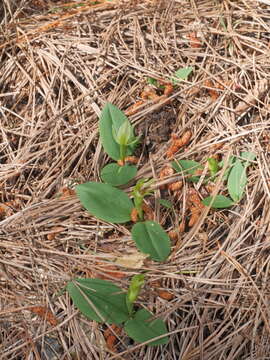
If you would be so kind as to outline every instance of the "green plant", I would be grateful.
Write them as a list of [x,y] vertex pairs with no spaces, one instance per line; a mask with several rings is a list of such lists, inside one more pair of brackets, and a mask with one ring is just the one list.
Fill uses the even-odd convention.
[[141,289],[144,284],[145,280],[145,276],[143,274],[139,274],[133,276],[130,283],[126,297],[126,302],[128,310],[130,316],[132,316],[133,312],[134,303],[137,299],[141,290]]
[[137,211],[139,218],[139,222],[134,225],[131,230],[132,238],[135,242],[138,249],[142,252],[149,255],[152,260],[159,261],[165,261],[170,253],[170,240],[167,234],[163,229],[157,222],[153,221],[144,221],[143,206],[143,202],[145,197],[149,195],[153,194],[153,190],[149,187],[153,184],[153,180],[145,179],[140,179],[136,184],[133,189],[132,194],[134,201],[135,208]]
[[176,160],[178,161],[173,161],[172,164],[171,164],[175,171],[181,173],[185,176],[187,176],[187,181],[193,182],[195,183],[199,182],[200,178],[200,176],[195,175],[198,170],[203,170],[203,166],[198,162],[191,160]]
[[125,184],[131,180],[132,178],[136,176],[137,170],[136,166],[125,164],[126,156],[131,155],[139,141],[139,137],[135,137],[133,128],[128,119],[123,112],[111,103],[107,103],[101,113],[99,121],[99,129],[101,142],[105,151],[113,160],[120,161],[123,166],[121,166],[117,163],[108,164],[101,170],[101,177],[103,181],[112,185],[117,186]]
[[208,165],[210,172],[210,173],[213,178],[217,174],[219,170],[219,166],[218,161],[214,158],[208,158]]
[[134,187],[132,192],[132,196],[134,200],[134,204],[138,214],[140,220],[143,220],[143,201],[146,196],[151,195],[153,194],[153,190],[149,187],[153,184],[153,180],[145,179],[143,178],[138,181]]
[[[185,68],[181,68],[175,71],[173,75],[168,81],[172,82],[173,85],[178,85],[181,80],[187,80],[189,76],[193,71],[194,70],[193,67],[183,67]],[[147,78],[147,83],[161,89],[165,87],[163,84],[160,84],[160,80],[159,82],[157,79],[150,77]]]
[[[137,169],[129,165],[119,166],[116,162],[103,167],[101,174],[102,179],[108,183],[88,182],[75,187],[76,193],[83,206],[93,215],[102,220],[113,223],[123,223],[131,221],[131,213],[135,206],[139,219],[140,223],[134,225],[131,232],[137,247],[143,252],[149,255],[153,260],[160,261],[164,261],[168,256],[170,252],[170,240],[167,234],[159,224],[153,221],[147,221],[143,222],[144,218],[143,203],[146,196],[153,194],[151,187],[153,180],[145,179],[140,179],[133,188],[131,193],[134,203],[124,191],[114,187],[123,184],[136,175]],[[133,135],[133,129],[124,115],[118,108],[111,104],[107,104],[102,112],[99,123],[101,140],[105,151],[113,158],[123,161],[127,154],[131,154],[132,148],[139,139]]]
[[[239,202],[243,198],[245,190],[247,183],[247,176],[246,171],[251,161],[252,161],[256,158],[256,154],[249,152],[242,152],[240,155],[240,159],[234,156],[230,157],[228,167],[225,171],[223,179],[227,181],[227,187],[230,197],[226,197],[222,195],[216,195],[214,199],[211,195],[203,200],[203,204],[215,208],[226,208],[231,206]],[[221,169],[224,165],[223,161],[217,165]],[[219,169],[215,166],[214,174],[211,173],[211,175],[215,175]]]
[[[103,323],[106,322],[110,324],[124,324],[124,328],[128,335],[134,340],[138,342],[143,342],[150,341],[147,345],[152,346],[166,344],[168,340],[166,325],[161,319],[153,319],[153,315],[145,309],[141,309],[137,311],[134,310],[134,304],[138,297],[144,282],[144,274],[134,275],[131,281],[127,294],[120,288],[109,281],[98,279],[75,279],[66,285],[66,289],[72,299],[75,306],[80,310],[83,315],[92,320]],[[156,337],[162,338],[155,340]]]
[[116,163],[112,163],[107,165],[101,170],[101,178],[104,182],[114,186],[118,186],[123,185],[127,183],[133,178],[136,176],[137,172],[137,167],[133,165],[126,165],[120,166]]
[[[222,179],[227,182],[227,188],[230,198],[223,195],[216,195],[215,198],[210,196],[202,200],[204,205],[214,208],[226,208],[230,207],[241,200],[244,196],[245,188],[247,184],[247,176],[246,171],[251,162],[256,158],[256,154],[249,152],[242,152],[239,158],[235,156],[230,157]],[[198,162],[191,160],[179,160],[172,162],[172,166],[177,172],[181,173],[185,176],[187,181],[198,183],[200,180],[200,176],[195,174],[204,167]],[[208,167],[210,172],[210,176],[205,176],[204,183],[206,183],[210,180],[215,181],[218,173],[224,166],[224,161],[218,162],[213,158],[208,158]]]

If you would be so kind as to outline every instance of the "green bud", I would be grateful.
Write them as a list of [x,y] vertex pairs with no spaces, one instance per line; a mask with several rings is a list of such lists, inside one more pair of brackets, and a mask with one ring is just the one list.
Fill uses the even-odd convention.
[[140,274],[133,276],[128,290],[127,295],[126,301],[130,314],[131,312],[132,314],[133,304],[136,300],[140,292],[142,287],[144,284],[144,280],[145,276],[143,274]]
[[131,124],[130,124],[128,120],[126,120],[119,128],[116,132],[115,127],[113,130],[113,135],[116,142],[120,145],[128,146],[135,142],[137,139],[133,134],[133,128]]
[[216,175],[216,173],[217,173],[219,169],[219,165],[216,159],[212,158],[208,158],[208,164],[211,175],[212,176]]

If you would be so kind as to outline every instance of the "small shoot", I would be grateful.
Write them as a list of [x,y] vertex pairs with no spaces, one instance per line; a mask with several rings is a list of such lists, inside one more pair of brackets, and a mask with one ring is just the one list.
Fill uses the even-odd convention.
[[[78,278],[68,282],[65,288],[72,300],[76,308],[87,318],[102,323],[106,323],[118,325],[124,323],[124,328],[126,332],[134,341],[141,342],[149,342],[147,345],[153,346],[165,344],[168,342],[167,330],[164,322],[158,318],[154,319],[152,314],[144,308],[136,312],[132,309],[144,283],[144,274],[139,274],[133,276],[127,293],[123,292],[120,288],[109,281],[93,278]],[[155,338],[162,337],[159,339]]]
[[104,150],[112,159],[117,161],[122,158],[124,154],[131,155],[135,148],[139,140],[140,139],[133,135],[133,128],[125,114],[113,104],[107,103],[103,109],[100,116],[99,121],[99,127],[100,139],[103,146]]
[[117,127],[113,125],[112,129],[113,137],[117,144],[119,144],[120,148],[120,160],[124,163],[125,163],[125,159],[127,155],[128,149],[129,147],[133,146],[133,147],[137,145],[139,141],[139,137],[135,137],[134,135],[133,128],[129,121],[127,119],[121,126],[117,128]]
[[[203,204],[207,206],[211,206],[213,208],[227,208],[232,206],[239,202],[243,198],[245,191],[246,186],[248,181],[246,172],[247,168],[250,164],[250,162],[255,160],[256,154],[249,152],[242,152],[239,158],[232,156],[229,158],[228,169],[226,169],[222,180],[227,180],[227,187],[230,197],[226,197],[222,195],[218,195],[213,199],[212,195],[203,200]],[[213,166],[218,165],[219,168],[225,165],[223,161]],[[208,163],[209,165],[209,158]]]
[[218,161],[214,158],[208,158],[208,167],[210,171],[211,176],[213,177],[217,174],[219,170],[219,166]]
[[144,284],[145,280],[145,276],[142,274],[137,274],[132,277],[126,297],[126,302],[128,310],[130,316],[132,316],[134,311],[133,312],[134,303],[137,299],[141,290],[141,289]]
[[155,181],[143,178],[138,181],[134,187],[132,192],[132,196],[134,200],[134,204],[138,214],[140,220],[143,221],[143,201],[146,196],[151,195],[153,194],[153,190],[150,187],[153,183]]

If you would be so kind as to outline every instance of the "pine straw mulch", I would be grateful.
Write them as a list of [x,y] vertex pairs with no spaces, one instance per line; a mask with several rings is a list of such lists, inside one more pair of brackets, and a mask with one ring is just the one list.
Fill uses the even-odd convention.
[[[265,1],[197,1],[193,0],[157,1],[98,1],[94,3],[83,1],[81,6],[55,1],[32,0],[16,2],[4,0],[0,6],[1,26],[0,110],[1,132],[0,165],[1,197],[0,244],[0,311],[0,359],[138,359],[270,359],[270,290],[269,185],[270,171],[269,134],[270,14]],[[206,164],[206,159],[214,154],[224,159],[230,154],[239,155],[241,151],[256,151],[257,159],[249,169],[246,195],[240,203],[227,210],[205,210],[196,224],[179,235],[170,258],[163,264],[141,260],[129,266],[112,267],[116,259],[136,252],[128,228],[98,221],[82,208],[73,193],[72,185],[90,180],[99,181],[99,171],[109,160],[101,149],[97,129],[98,115],[107,100],[124,110],[139,101],[148,77],[168,79],[177,69],[191,65],[195,69],[187,81],[183,81],[176,86],[168,101],[157,103],[148,101],[129,118],[143,133],[139,177],[157,177],[162,167],[167,164],[166,151],[170,144],[170,133],[181,135],[190,128],[193,137],[187,147],[179,150],[174,158],[196,160]],[[147,270],[147,282],[138,302],[166,320],[170,339],[169,345],[153,348],[132,343],[124,333],[119,334],[119,342],[113,351],[106,346],[104,335],[105,326],[83,318],[73,306],[67,294],[60,291],[72,277],[106,277],[126,288],[131,275]],[[174,229],[183,213],[192,184],[186,183],[177,197],[167,193],[163,195],[174,199],[174,212],[156,207],[156,216],[168,231]],[[162,297],[164,290],[171,294],[170,301]],[[197,192],[203,197],[205,191],[202,185]],[[159,131],[169,129],[164,137]],[[214,190],[222,192],[222,184]],[[163,122],[170,117],[170,126]]]

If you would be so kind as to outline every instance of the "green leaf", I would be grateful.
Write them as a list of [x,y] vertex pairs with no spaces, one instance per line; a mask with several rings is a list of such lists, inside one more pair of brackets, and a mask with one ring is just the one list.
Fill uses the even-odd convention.
[[[189,160],[176,160],[171,163],[172,167],[174,168],[176,172],[183,173],[184,175],[191,174],[189,175],[194,175],[197,170],[199,169],[203,170],[203,166],[199,163],[195,161]],[[195,183],[199,182],[201,176],[191,176],[187,178],[187,180]]]
[[128,183],[131,179],[135,177],[137,173],[137,167],[132,165],[128,165],[120,166],[116,163],[112,163],[105,166],[101,171],[101,179],[106,183],[110,184],[114,186],[119,186]]
[[254,161],[256,157],[256,154],[252,152],[241,152],[240,157],[241,155],[241,159],[243,159],[247,161],[247,162],[252,161]]
[[[159,318],[153,320],[149,320],[154,316],[151,313],[144,309],[142,309],[135,313],[134,318],[127,321],[124,326],[126,333],[134,340],[140,343],[143,342],[148,341],[156,337],[167,334],[166,324]],[[148,344],[150,346],[154,346],[158,345],[167,344],[169,340],[168,336],[164,336],[163,338],[153,341]]]
[[126,193],[119,189],[115,188],[108,184],[99,183],[93,182],[89,182],[82,184],[75,187],[76,192],[79,199],[83,206],[93,215],[102,220],[113,223],[122,223],[130,221],[130,214],[133,207],[133,204]]
[[227,208],[232,206],[235,204],[233,200],[231,199],[222,195],[216,195],[216,196],[213,202],[212,201],[213,198],[212,196],[206,197],[208,198],[203,199],[202,203],[206,206],[209,206],[211,204],[212,209],[213,208]]
[[155,79],[151,77],[147,77],[147,83],[154,86],[158,86],[158,81]]
[[153,260],[158,261],[165,261],[170,253],[170,240],[168,235],[158,223],[153,221],[146,221],[144,222],[140,222],[135,224],[132,229],[132,237],[135,242],[138,249],[144,253],[149,255]]
[[[100,116],[99,121],[99,129],[101,142],[103,146],[104,150],[110,157],[116,161],[120,159],[120,146],[115,140],[113,134],[113,129],[117,133],[122,124],[129,120],[128,119],[123,112],[114,105],[108,102],[103,109]],[[135,143],[134,146],[129,146],[128,148],[127,155],[130,155],[135,147]]]
[[227,188],[228,186],[228,191],[232,199],[236,202],[240,201],[243,196],[247,182],[246,170],[239,159],[237,159],[232,168],[229,175],[228,179]]
[[106,322],[115,324],[119,324],[125,321],[129,318],[128,310],[126,304],[126,295],[119,287],[108,281],[99,279],[76,279],[68,283],[66,288],[73,301],[74,305],[80,310],[83,315],[92,320],[99,322]]
[[193,71],[193,67],[187,67],[179,69],[178,69],[174,74],[171,80],[172,80],[173,84],[176,85],[179,83],[179,80],[176,80],[175,78],[183,80],[186,80],[188,77]]
[[[232,168],[232,166],[236,160],[237,158],[234,156],[230,156],[228,161],[226,170],[225,171],[222,179],[225,181],[227,181],[229,175]],[[218,165],[219,165],[219,168],[223,168],[224,164],[224,160],[220,161]]]
[[202,165],[199,163],[195,161],[189,160],[176,160],[178,161],[174,161],[171,163],[174,169],[178,172],[184,172],[184,174],[187,173],[192,175],[199,169],[203,169]]
[[173,207],[173,205],[171,201],[164,199],[158,199],[158,200],[160,204],[161,205],[169,209],[172,209]]

